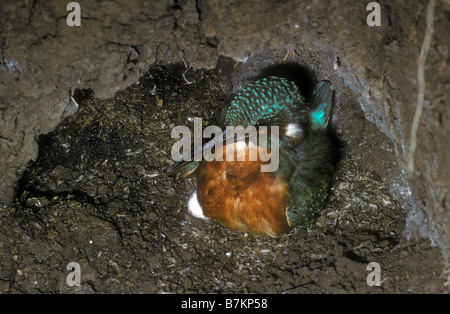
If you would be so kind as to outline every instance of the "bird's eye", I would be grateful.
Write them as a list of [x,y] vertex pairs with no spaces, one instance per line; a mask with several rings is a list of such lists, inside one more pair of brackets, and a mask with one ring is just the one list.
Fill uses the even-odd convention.
[[264,121],[259,121],[255,123],[254,126],[258,128],[260,126],[267,126],[266,122],[265,124]]
[[257,121],[255,125],[253,125],[257,127],[260,126],[266,126],[279,125],[281,121],[279,117],[271,117],[269,118],[265,118]]

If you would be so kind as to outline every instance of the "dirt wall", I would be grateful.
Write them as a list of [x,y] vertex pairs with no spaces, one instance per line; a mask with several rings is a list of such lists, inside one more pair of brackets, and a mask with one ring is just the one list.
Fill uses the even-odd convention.
[[[304,62],[317,77],[330,79],[342,95],[357,98],[365,119],[373,124],[392,144],[392,153],[397,164],[392,176],[386,180],[389,188],[396,198],[411,208],[406,219],[405,236],[412,237],[421,234],[429,238],[433,245],[439,245],[447,259],[450,233],[448,188],[449,182],[449,128],[446,123],[450,114],[448,99],[450,84],[448,31],[449,27],[450,5],[449,1],[437,1],[433,21],[434,31],[425,65],[425,82],[424,107],[417,133],[417,147],[414,157],[414,172],[407,173],[410,133],[417,103],[418,85],[418,61],[425,34],[427,1],[381,1],[381,27],[368,27],[366,2],[356,1],[144,1],[113,1],[106,2],[80,1],[82,16],[80,27],[69,27],[66,22],[67,12],[65,1],[33,1],[17,2],[8,0],[1,3],[0,54],[0,201],[5,209],[11,205],[17,192],[17,184],[30,160],[36,159],[38,154],[38,136],[52,131],[64,118],[75,111],[69,97],[77,89],[91,89],[97,98],[105,99],[136,82],[153,65],[183,61],[194,69],[213,69],[221,55],[242,63],[254,58],[275,59],[273,49],[282,48],[298,56],[291,61]],[[373,169],[377,169],[379,160],[367,157]],[[352,125],[343,125],[342,129],[351,130]]]

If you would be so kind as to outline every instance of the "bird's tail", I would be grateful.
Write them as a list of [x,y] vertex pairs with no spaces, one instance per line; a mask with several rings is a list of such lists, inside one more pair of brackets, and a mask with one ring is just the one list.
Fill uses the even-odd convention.
[[331,112],[332,104],[332,100],[333,92],[331,88],[331,82],[325,80],[318,83],[314,89],[310,103],[311,113],[312,129],[317,130],[326,129],[329,121]]

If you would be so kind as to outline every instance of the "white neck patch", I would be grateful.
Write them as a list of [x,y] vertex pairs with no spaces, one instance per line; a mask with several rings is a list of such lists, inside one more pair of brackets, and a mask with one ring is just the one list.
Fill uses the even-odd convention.
[[302,136],[303,131],[300,125],[298,124],[293,123],[289,123],[286,128],[286,135],[293,138],[298,138]]
[[192,195],[190,197],[188,201],[188,212],[195,217],[200,219],[207,220],[209,219],[205,216],[204,216],[202,208],[198,201],[197,194],[195,190]]

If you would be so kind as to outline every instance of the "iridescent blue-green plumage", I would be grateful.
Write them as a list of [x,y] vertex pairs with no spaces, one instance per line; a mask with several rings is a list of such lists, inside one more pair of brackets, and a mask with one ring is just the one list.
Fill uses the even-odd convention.
[[247,85],[235,98],[231,103],[226,112],[225,121],[225,125],[230,125],[234,126],[241,125],[245,127],[249,125],[255,125],[265,121],[274,122],[293,122],[301,118],[300,114],[301,110],[305,108],[306,104],[304,98],[302,97],[294,83],[286,79],[277,77],[269,77]]
[[236,126],[261,125],[294,125],[302,135],[293,139],[280,128],[279,169],[273,174],[277,177],[282,176],[290,185],[290,205],[287,211],[287,216],[291,226],[310,226],[314,219],[321,211],[326,201],[329,185],[333,171],[333,146],[327,128],[332,106],[332,93],[330,81],[321,81],[316,87],[308,105],[294,83],[286,79],[278,77],[268,77],[248,85],[237,95],[226,111],[224,124]]
[[315,88],[312,95],[311,100],[310,106],[312,110],[311,115],[312,129],[317,130],[326,129],[330,117],[330,113],[332,106],[332,92],[330,82],[326,81],[321,81]]

